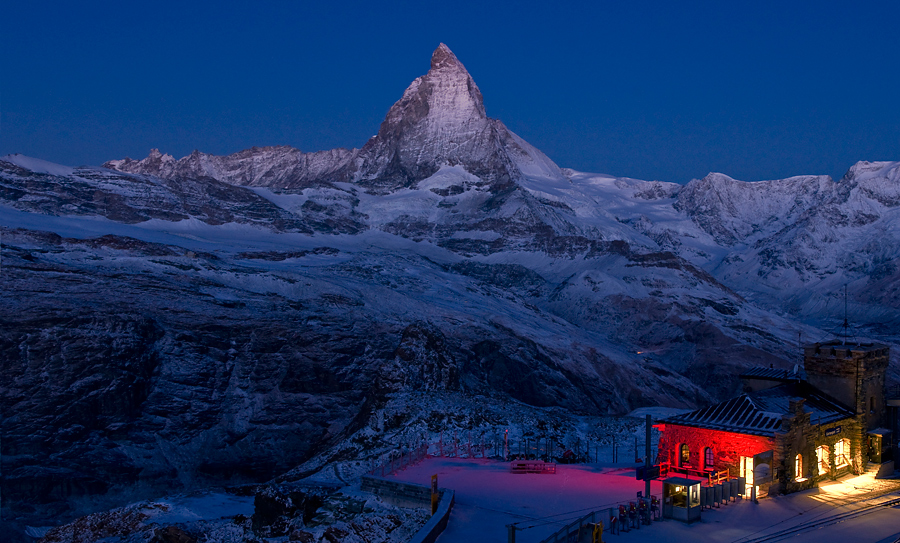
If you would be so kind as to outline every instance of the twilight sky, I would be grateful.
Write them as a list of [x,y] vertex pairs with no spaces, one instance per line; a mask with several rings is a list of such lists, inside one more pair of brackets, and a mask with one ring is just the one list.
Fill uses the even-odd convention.
[[808,174],[842,175],[857,160],[900,160],[900,39],[897,34],[900,1],[701,2],[681,1],[578,2],[252,2],[6,2],[0,48],[0,155],[17,152],[68,165],[93,164],[124,157],[143,158],[154,146],[178,158],[195,150],[224,155],[249,147],[288,144],[306,151],[362,146],[412,79],[428,71],[430,55],[440,41],[446,43],[469,70],[485,97],[486,111],[566,168],[683,183],[714,170],[748,181]]

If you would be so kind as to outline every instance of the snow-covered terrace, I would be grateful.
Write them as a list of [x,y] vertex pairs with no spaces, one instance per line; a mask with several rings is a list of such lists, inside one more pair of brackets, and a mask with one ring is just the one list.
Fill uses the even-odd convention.
[[[456,502],[446,529],[438,539],[438,543],[500,542],[508,539],[507,524],[517,523],[516,543],[537,543],[573,520],[593,510],[601,510],[635,499],[637,491],[643,490],[644,483],[636,480],[633,469],[609,464],[559,465],[556,474],[511,474],[508,463],[476,459],[430,458],[391,476],[398,480],[429,485],[432,474],[438,474],[439,486],[456,491]],[[701,521],[688,525],[668,519],[619,535],[604,534],[604,541],[704,542],[743,543],[789,539],[793,542],[839,543],[854,542],[895,542],[900,536],[900,505],[877,507],[870,506],[900,498],[900,482],[876,481],[871,473],[824,485],[817,490],[761,500],[756,504],[747,499],[702,512]],[[655,480],[651,486],[652,494],[661,494],[661,483]]]

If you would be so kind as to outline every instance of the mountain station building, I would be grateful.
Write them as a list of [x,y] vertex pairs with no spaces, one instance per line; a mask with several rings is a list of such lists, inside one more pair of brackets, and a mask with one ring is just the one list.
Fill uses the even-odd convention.
[[[746,477],[748,495],[754,487],[758,495],[788,493],[816,487],[820,481],[836,479],[847,474],[860,474],[866,471],[868,462],[883,464],[883,469],[893,472],[890,425],[885,398],[885,375],[889,359],[889,348],[882,344],[845,344],[840,340],[804,346],[804,369],[755,368],[741,375],[744,385],[744,394],[721,403],[664,419],[657,426],[661,431],[659,459],[673,470],[695,475],[727,473],[731,477]],[[895,416],[898,407],[891,407]]]

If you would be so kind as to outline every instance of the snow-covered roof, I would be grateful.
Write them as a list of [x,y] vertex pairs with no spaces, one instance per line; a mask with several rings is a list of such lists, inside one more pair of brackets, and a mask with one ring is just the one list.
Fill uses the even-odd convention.
[[782,417],[791,412],[791,404],[802,399],[804,412],[811,414],[811,424],[824,424],[855,416],[852,411],[805,382],[795,382],[756,392],[744,394],[721,403],[687,413],[673,416],[660,422],[666,423],[755,435],[770,436],[781,429]]

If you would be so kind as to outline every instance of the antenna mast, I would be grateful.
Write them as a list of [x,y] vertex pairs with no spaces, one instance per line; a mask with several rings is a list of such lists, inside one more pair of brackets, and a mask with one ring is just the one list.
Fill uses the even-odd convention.
[[842,327],[843,329],[843,338],[842,342],[845,346],[847,344],[847,340],[849,336],[848,306],[847,285],[845,284],[844,292],[845,304],[845,313]]

